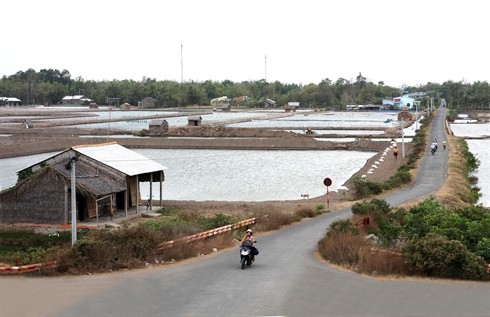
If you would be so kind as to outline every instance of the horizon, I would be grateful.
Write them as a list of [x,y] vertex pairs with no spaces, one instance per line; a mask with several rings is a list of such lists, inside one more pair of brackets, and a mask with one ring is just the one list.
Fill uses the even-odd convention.
[[49,69],[68,70],[73,78],[97,81],[127,80],[140,81],[144,78],[182,82],[227,81],[237,82],[262,80],[300,85],[317,84],[327,78],[334,82],[340,78],[352,81],[361,73],[369,82],[381,82],[392,87],[417,86],[448,81],[473,83],[490,81],[490,43],[488,39],[490,20],[486,15],[490,10],[490,2],[482,0],[411,0],[388,1],[334,0],[326,1],[304,0],[262,0],[237,1],[211,0],[205,2],[194,0],[169,0],[162,2],[151,0],[85,0],[48,0],[41,2],[34,0],[18,0],[2,3],[2,12],[21,12],[20,18],[18,14],[5,14],[0,20],[0,33],[3,42],[9,45],[0,52],[0,76],[12,76],[18,71]]

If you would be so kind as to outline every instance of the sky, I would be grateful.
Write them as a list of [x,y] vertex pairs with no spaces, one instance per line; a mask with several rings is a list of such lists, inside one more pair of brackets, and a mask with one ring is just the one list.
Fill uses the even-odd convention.
[[10,76],[19,71],[48,69],[69,70],[72,79],[81,77],[85,80],[131,80],[140,81],[144,78],[190,82],[217,81],[230,80],[236,82],[262,80],[301,84],[318,83],[325,79],[335,81],[340,78],[353,81],[360,73],[369,81],[397,87],[424,85],[428,83],[490,81],[490,0],[484,0],[27,0],[0,0],[0,76]]

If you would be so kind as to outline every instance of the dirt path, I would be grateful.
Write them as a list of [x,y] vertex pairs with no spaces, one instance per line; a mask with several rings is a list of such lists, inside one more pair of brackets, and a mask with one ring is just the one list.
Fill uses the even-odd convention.
[[[342,150],[369,151],[378,153],[366,162],[363,168],[355,174],[345,183],[349,188],[352,184],[352,178],[366,174],[366,179],[373,181],[380,182],[387,180],[406,161],[399,157],[396,161],[389,152],[382,162],[380,159],[382,154],[390,144],[389,142],[379,142],[371,141],[368,136],[363,136],[354,142],[341,142],[317,141],[314,136],[302,135],[296,133],[266,129],[248,128],[231,128],[213,125],[205,125],[197,127],[173,127],[164,135],[156,137],[136,138],[130,134],[125,138],[126,131],[111,131],[111,134],[122,134],[115,138],[108,138],[106,130],[70,128],[63,127],[53,128],[47,127],[39,128],[23,129],[18,125],[0,128],[0,158],[14,157],[49,152],[61,151],[76,145],[103,143],[109,141],[114,141],[129,148],[220,149],[265,149],[284,150],[288,149],[305,150]],[[312,208],[321,203],[333,210],[343,206],[352,199],[352,191],[341,191],[340,193],[331,192],[327,200],[326,195],[314,198],[290,201],[244,202],[198,201],[165,201],[165,206],[205,212],[224,212],[247,211],[251,212],[274,208],[286,211],[293,211],[300,208]],[[410,150],[407,143],[406,153],[407,157]],[[90,134],[90,138],[79,137]],[[371,174],[367,174],[370,169],[375,171]],[[391,137],[393,130],[386,136]],[[373,165],[379,166],[374,169]]]

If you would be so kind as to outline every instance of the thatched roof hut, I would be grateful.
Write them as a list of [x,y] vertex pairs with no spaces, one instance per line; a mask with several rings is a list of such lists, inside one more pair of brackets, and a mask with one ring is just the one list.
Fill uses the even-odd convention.
[[152,183],[160,181],[160,204],[162,200],[162,183],[164,179],[164,166],[115,143],[73,147],[24,169],[18,172],[18,182],[14,187],[0,192],[0,215],[2,223],[16,223],[20,222],[41,223],[69,223],[71,215],[71,206],[69,202],[71,197],[71,162],[75,157],[75,178],[77,209],[77,217],[79,221],[89,220],[100,215],[101,206],[109,204],[108,212],[112,214],[112,208],[128,210],[141,204],[138,182],[143,181],[150,181],[150,195],[152,195]]
[[161,135],[167,133],[169,129],[169,125],[167,121],[164,119],[154,119],[149,122],[149,129],[150,135],[154,136],[157,135]]

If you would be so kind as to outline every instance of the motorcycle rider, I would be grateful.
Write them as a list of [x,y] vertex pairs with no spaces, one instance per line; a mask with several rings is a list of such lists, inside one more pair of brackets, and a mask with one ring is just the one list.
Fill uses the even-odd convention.
[[255,247],[256,241],[253,235],[253,231],[251,229],[247,229],[244,237],[242,238],[241,243],[241,244],[245,244],[244,243],[250,244],[252,256],[253,261],[256,254],[257,256],[259,253],[258,249]]

